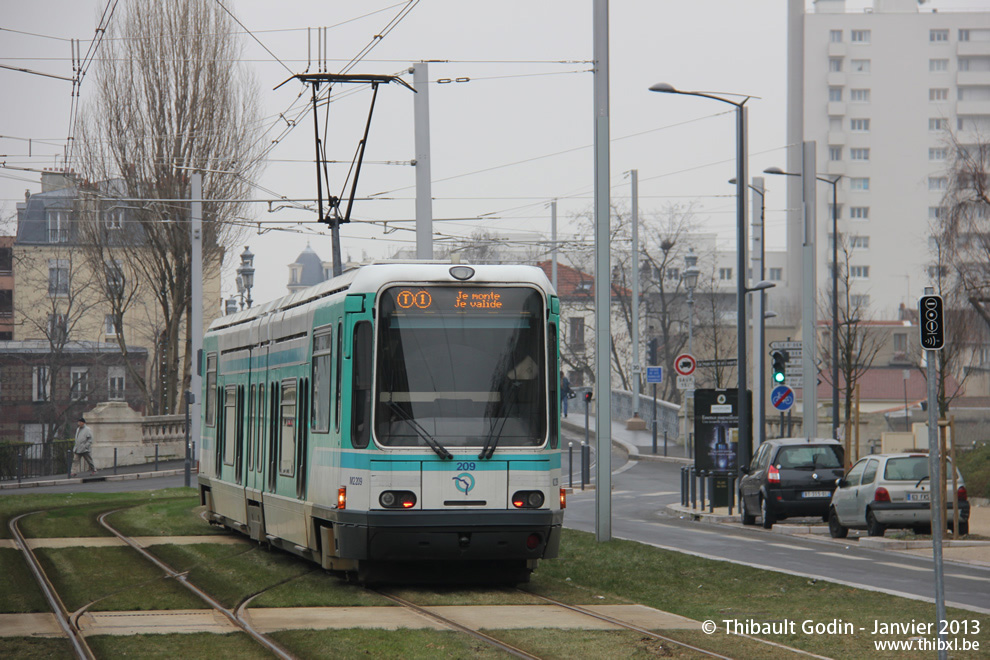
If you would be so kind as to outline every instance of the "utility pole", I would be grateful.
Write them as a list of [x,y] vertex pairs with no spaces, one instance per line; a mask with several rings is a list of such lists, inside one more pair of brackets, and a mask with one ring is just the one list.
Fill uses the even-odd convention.
[[552,262],[552,285],[555,291],[557,291],[558,283],[558,254],[557,231],[557,199],[551,200],[551,240],[552,244],[551,248]]
[[428,87],[429,83],[428,62],[417,62],[410,71],[414,77],[413,85],[416,92],[414,104],[415,125],[416,215],[416,259],[427,260],[433,259],[432,230],[431,152]]
[[817,436],[817,402],[816,331],[817,322],[816,245],[817,232],[816,213],[816,143],[812,141],[804,141],[802,151],[801,182],[802,186],[803,231],[802,252],[803,266],[802,289],[802,399],[804,434],[809,440]]
[[609,173],[610,157],[608,31],[608,0],[594,0],[593,8],[594,108],[594,140],[595,162],[594,196],[595,202],[595,266],[596,385],[598,390],[596,424],[597,471],[596,496],[596,540],[600,542],[611,540],[611,416],[610,323],[611,277],[610,256],[610,177]]
[[202,173],[194,172],[191,176],[191,237],[191,311],[190,315],[191,355],[193,367],[191,371],[191,392],[186,401],[190,424],[190,431],[186,442],[184,480],[184,485],[188,488],[191,484],[192,443],[198,446],[201,435],[201,408],[202,386],[203,304],[202,243]]
[[639,243],[638,239],[639,231],[638,202],[638,170],[634,169],[630,172],[631,177],[632,239],[632,341],[632,367],[634,386],[632,413],[634,418],[639,418],[640,400],[641,351],[639,329],[639,305],[640,301],[639,284]]

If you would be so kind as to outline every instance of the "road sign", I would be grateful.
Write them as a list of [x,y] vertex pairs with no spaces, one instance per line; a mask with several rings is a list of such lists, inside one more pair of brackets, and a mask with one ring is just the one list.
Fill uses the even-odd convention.
[[730,359],[708,360],[703,360],[697,361],[697,367],[733,367],[737,366],[737,358],[732,358]]
[[803,347],[803,342],[799,341],[775,341],[769,343],[770,349],[785,350],[789,351],[794,350],[801,350]]
[[927,350],[941,350],[944,345],[944,331],[943,302],[941,297],[937,295],[926,295],[921,298],[919,303],[920,315],[920,330],[922,347]]
[[795,399],[795,394],[793,389],[786,385],[779,385],[772,390],[770,400],[774,408],[779,411],[784,412],[788,410],[793,406]]
[[689,376],[693,374],[697,366],[697,362],[694,356],[689,353],[684,353],[677,356],[674,361],[674,368],[678,375],[685,376]]
[[685,375],[677,375],[677,389],[682,390],[695,390],[695,379],[693,375],[683,376]]
[[662,373],[662,366],[647,366],[646,369],[647,377],[646,382],[649,384],[654,383],[658,384],[663,382]]

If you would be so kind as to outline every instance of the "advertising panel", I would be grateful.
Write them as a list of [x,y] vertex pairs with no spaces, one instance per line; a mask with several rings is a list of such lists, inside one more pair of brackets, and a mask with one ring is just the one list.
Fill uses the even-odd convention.
[[[727,474],[736,472],[738,468],[738,398],[736,389],[696,389],[695,394],[695,469],[701,471]],[[752,409],[751,392],[747,392],[747,406]]]

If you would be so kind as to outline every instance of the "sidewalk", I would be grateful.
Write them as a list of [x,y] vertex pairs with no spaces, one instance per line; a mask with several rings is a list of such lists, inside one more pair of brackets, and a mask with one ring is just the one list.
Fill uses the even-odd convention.
[[[106,481],[118,481],[182,475],[185,469],[185,459],[158,461],[157,472],[154,463],[150,463],[122,466],[117,466],[116,471],[112,468],[99,469],[94,476],[84,472],[75,477],[69,477],[64,473],[38,478],[24,479],[19,482],[15,480],[0,482],[0,490],[46,487]],[[197,462],[193,460],[192,467],[193,474],[197,473]]]
[[[628,452],[629,460],[636,461],[666,461],[689,465],[693,460],[685,456],[685,447],[677,442],[678,438],[667,438],[665,455],[665,443],[663,433],[658,433],[656,450],[654,454],[652,430],[627,430],[626,419],[616,419],[611,419],[611,443]],[[576,406],[572,403],[570,415],[561,420],[562,427],[566,430],[584,437],[585,429],[585,416],[582,405]],[[592,413],[588,418],[589,433],[592,446],[595,442],[596,424],[596,416]]]

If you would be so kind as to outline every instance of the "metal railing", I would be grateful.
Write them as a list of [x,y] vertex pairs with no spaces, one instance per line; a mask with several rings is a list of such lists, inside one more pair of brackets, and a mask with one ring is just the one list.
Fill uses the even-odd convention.
[[6,481],[49,476],[68,473],[71,467],[73,440],[45,443],[0,443],[0,481]]

